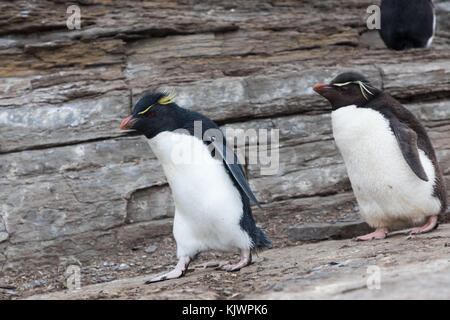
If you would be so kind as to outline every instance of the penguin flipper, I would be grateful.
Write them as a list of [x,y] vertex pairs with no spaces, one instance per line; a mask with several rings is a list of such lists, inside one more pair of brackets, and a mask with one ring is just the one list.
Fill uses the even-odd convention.
[[238,161],[236,154],[226,145],[223,140],[217,139],[213,136],[208,136],[205,132],[205,140],[212,143],[216,152],[218,152],[230,174],[238,185],[251,201],[261,208],[261,206],[249,186],[245,176],[242,168]]
[[425,181],[429,180],[422,165],[419,154],[418,143],[418,137],[416,132],[403,123],[396,117],[390,117],[390,126],[393,131],[402,152],[404,158],[414,173],[421,179]]

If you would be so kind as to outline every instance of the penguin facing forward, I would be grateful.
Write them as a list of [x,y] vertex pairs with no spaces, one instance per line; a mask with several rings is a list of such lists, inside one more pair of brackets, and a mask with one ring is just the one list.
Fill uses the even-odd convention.
[[425,223],[422,227],[413,229],[410,234],[426,233],[437,227],[438,215],[447,209],[447,196],[443,179],[432,144],[424,128],[414,115],[388,94],[373,87],[363,75],[355,72],[347,72],[339,75],[328,84],[318,84],[312,89],[331,102],[332,110],[331,114],[333,134],[337,146],[344,160],[349,178],[363,218],[368,224],[377,229],[372,233],[357,237],[356,240],[385,239],[390,227],[403,227]]
[[381,11],[381,28],[379,32],[382,39],[388,48],[396,50],[404,50],[410,48],[426,48],[430,46],[433,40],[436,24],[436,19],[433,4],[431,0],[382,0],[380,9]]
[[227,145],[222,132],[213,121],[197,112],[182,108],[175,103],[173,94],[155,92],[146,94],[137,102],[131,115],[122,121],[120,128],[124,130],[130,129],[135,130],[146,136],[152,149],[162,166],[171,190],[175,206],[173,233],[177,244],[177,255],[179,260],[174,270],[151,279],[146,284],[184,276],[190,262],[202,251],[217,250],[228,252],[240,250],[242,258],[238,263],[222,266],[220,270],[235,271],[251,264],[251,251],[256,249],[271,248],[271,242],[263,231],[256,226],[250,205],[250,199],[260,206],[250,188],[235,154]]

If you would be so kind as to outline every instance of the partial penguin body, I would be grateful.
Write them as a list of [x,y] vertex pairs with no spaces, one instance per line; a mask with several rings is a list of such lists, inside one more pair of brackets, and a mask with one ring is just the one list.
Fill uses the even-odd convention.
[[226,170],[222,161],[213,158],[204,142],[197,137],[181,133],[167,132],[162,132],[150,140],[150,146],[161,163],[171,189],[176,208],[174,222],[174,236],[178,245],[177,252],[178,257],[187,256],[194,257],[199,252],[209,250],[234,251],[238,249],[254,249],[254,242],[240,223],[245,212],[242,197]]
[[431,0],[382,0],[381,7],[381,24],[380,35],[387,47],[396,50],[402,50],[410,48],[425,48],[430,46],[433,40],[436,24],[436,19],[433,4]]
[[389,121],[382,113],[370,108],[360,108],[352,104],[351,106],[342,107],[332,112],[332,119],[333,135],[337,146],[344,160],[354,193],[360,208],[360,213],[367,223],[373,227],[403,227],[423,223],[428,216],[440,214],[442,207],[441,201],[435,196],[435,186],[436,172],[433,163],[423,150],[419,150],[420,161],[429,180],[427,181],[419,179],[406,162],[396,138],[390,127]]
[[177,246],[178,265],[171,272],[152,278],[148,283],[177,278],[184,275],[190,262],[201,252],[207,250],[234,251],[241,250],[241,260],[236,264],[225,265],[220,268],[226,271],[234,271],[251,264],[251,250],[271,247],[270,241],[262,230],[256,226],[250,205],[250,200],[259,205],[247,182],[244,172],[235,154],[227,145],[224,134],[212,120],[196,112],[179,107],[174,101],[172,96],[166,93],[149,93],[140,99],[134,108],[133,113],[122,122],[121,129],[134,129],[146,136],[153,151],[161,163],[171,189],[175,205],[174,227],[173,231]]
[[354,193],[360,208],[361,215],[369,225],[376,228],[375,232],[356,238],[361,240],[383,239],[390,228],[406,227],[427,221],[422,227],[413,229],[410,233],[415,234],[432,231],[437,225],[437,216],[447,210],[447,195],[443,179],[433,147],[425,129],[413,114],[388,94],[372,86],[362,74],[355,72],[347,72],[337,76],[328,84],[317,84],[313,89],[328,100],[332,107],[332,125],[335,142],[343,158]]

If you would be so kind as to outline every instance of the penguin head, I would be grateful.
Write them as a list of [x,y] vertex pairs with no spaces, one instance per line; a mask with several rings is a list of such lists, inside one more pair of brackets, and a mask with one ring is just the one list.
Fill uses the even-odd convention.
[[330,84],[318,84],[314,86],[313,90],[327,99],[331,103],[333,111],[341,107],[350,105],[363,106],[380,92],[378,89],[374,88],[366,78],[362,74],[355,72],[347,72],[339,75],[332,80]]
[[136,104],[131,115],[124,119],[120,125],[120,129],[125,130],[132,129],[144,134],[147,138],[151,138],[164,131],[173,131],[179,127],[177,118],[174,110],[177,106],[174,100],[174,94],[171,94],[163,92],[154,92],[152,93],[148,93],[141,97]]

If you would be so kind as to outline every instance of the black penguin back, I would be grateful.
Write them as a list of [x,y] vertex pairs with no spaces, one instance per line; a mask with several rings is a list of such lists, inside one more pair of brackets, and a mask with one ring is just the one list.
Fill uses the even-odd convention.
[[430,38],[433,37],[435,20],[433,4],[431,0],[382,0],[381,7],[381,26],[380,35],[387,47],[396,50],[404,50],[410,48],[425,48],[429,43]]
[[439,163],[433,146],[425,128],[415,116],[415,115],[394,98],[385,92],[381,92],[381,93],[362,107],[370,108],[383,114],[392,126],[393,118],[397,119],[402,123],[406,125],[417,134],[417,145],[420,150],[422,150],[432,163],[435,170],[435,176],[433,190],[433,196],[437,198],[441,203],[441,213],[445,213],[448,207],[446,186]]

